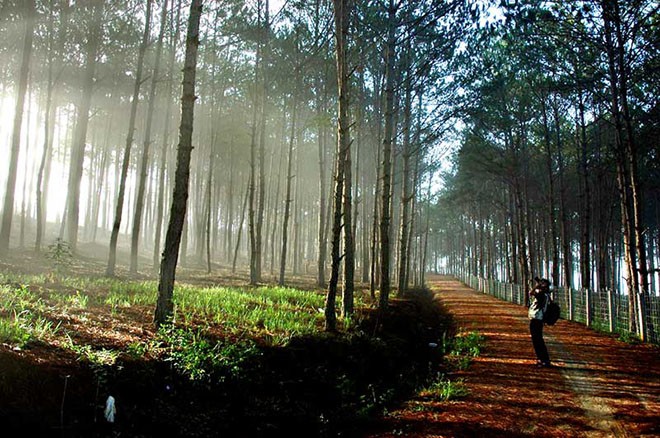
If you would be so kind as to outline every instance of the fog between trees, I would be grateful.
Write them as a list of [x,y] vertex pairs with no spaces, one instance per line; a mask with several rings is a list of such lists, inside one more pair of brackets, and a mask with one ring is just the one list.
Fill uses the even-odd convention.
[[[194,106],[186,213],[181,222],[180,249],[176,264],[224,273],[237,270],[254,282],[286,283],[293,275],[312,275],[332,293],[345,292],[341,308],[350,313],[353,282],[363,282],[387,304],[391,280],[398,291],[423,282],[426,270],[469,271],[481,277],[526,284],[534,274],[549,276],[556,285],[636,291],[637,322],[643,327],[645,300],[657,292],[658,225],[657,3],[649,1],[520,2],[516,5],[452,0],[361,2],[345,1],[247,1],[127,0],[122,2],[53,0],[13,0],[0,3],[1,110],[0,149],[7,160],[0,173],[5,184],[0,252],[22,247],[43,251],[59,236],[77,252],[108,260],[108,275],[119,269],[148,273],[158,271],[172,209],[178,154],[183,142],[182,85],[193,9],[201,7],[194,80]],[[450,144],[454,147],[453,170],[440,169]]]

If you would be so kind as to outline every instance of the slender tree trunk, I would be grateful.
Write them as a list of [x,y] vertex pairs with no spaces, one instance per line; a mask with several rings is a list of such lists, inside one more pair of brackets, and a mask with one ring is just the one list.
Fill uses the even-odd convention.
[[[318,132],[318,146],[319,168],[319,208],[318,231],[318,251],[317,274],[317,285],[320,287],[325,287],[326,280],[325,275],[326,256],[327,246],[325,231],[325,223],[327,219],[325,215],[326,195],[326,175],[325,171],[326,167],[326,156],[324,136],[324,132],[325,128],[322,123],[319,123]],[[317,117],[320,121],[324,108],[320,97],[317,100]],[[317,81],[317,91],[320,96],[319,88],[321,81]]]
[[92,3],[93,15],[90,25],[85,58],[84,80],[81,101],[78,108],[78,113],[73,140],[68,185],[66,224],[66,236],[71,248],[75,252],[77,247],[79,218],[80,188],[83,171],[84,157],[92,95],[94,90],[94,81],[96,61],[101,41],[102,25],[101,21],[104,4],[103,0],[97,0]]
[[138,54],[135,81],[133,91],[129,121],[129,127],[126,140],[123,157],[115,215],[111,236],[108,261],[106,272],[106,276],[113,276],[115,272],[118,238],[121,226],[126,185],[126,181],[130,164],[130,157],[134,136],[137,108],[139,101],[139,92],[142,82],[143,67],[145,54],[147,48],[149,36],[151,16],[151,8],[152,0],[147,0],[147,10],[145,18],[145,25]]
[[292,107],[292,116],[290,136],[289,140],[288,157],[286,184],[285,210],[283,219],[282,236],[282,245],[280,261],[279,279],[278,282],[279,285],[284,285],[288,243],[288,226],[289,224],[292,199],[292,170],[294,151],[294,145],[296,138],[297,99],[297,92],[294,92]]
[[[152,75],[148,101],[147,117],[145,131],[138,182],[137,195],[134,214],[131,240],[130,273],[137,273],[138,267],[138,256],[139,242],[144,205],[151,141],[151,134],[156,96],[156,86],[159,80],[163,43],[167,18],[167,1],[164,1],[161,9],[160,28],[157,45],[155,62]],[[150,5],[147,8],[147,15],[150,14]],[[147,0],[148,4],[152,0]]]
[[234,160],[233,156],[234,146],[234,138],[232,138],[229,145],[229,159],[228,157],[229,165],[229,183],[227,187],[227,202],[228,206],[226,211],[225,242],[225,252],[228,262],[231,257],[234,217],[234,182],[235,178],[234,173]]
[[[354,282],[355,260],[355,243],[352,218],[352,169],[350,127],[349,109],[348,111],[350,92],[349,85],[350,77],[348,72],[346,56],[344,54],[344,65],[341,71],[346,75],[341,84],[343,88],[340,92],[340,97],[344,96],[344,105],[340,108],[339,121],[339,143],[341,147],[344,160],[343,203],[344,268],[343,272],[344,276],[343,289],[343,316],[348,317],[354,313]],[[346,28],[344,39],[344,45],[347,38],[348,30]]]
[[[295,153],[296,157],[295,159],[296,165],[294,173],[293,204],[293,275],[300,275],[300,261],[302,252],[300,246],[300,218],[302,198],[300,191],[300,178],[296,177],[300,174],[300,149],[296,148]],[[302,132],[298,132],[296,136],[299,138]]]
[[154,321],[157,326],[167,323],[173,317],[173,292],[180,242],[185,219],[189,185],[190,164],[192,149],[192,141],[195,97],[195,82],[197,58],[199,42],[199,27],[202,10],[202,0],[192,0],[190,10],[186,42],[186,51],[184,65],[182,99],[176,174],[171,210],[160,271],[159,291]]
[[206,245],[207,273],[210,274],[211,272],[211,249],[210,242],[212,229],[211,231],[212,192],[213,173],[214,155],[211,151],[209,159],[209,170],[208,175],[207,188],[206,227]]
[[[161,232],[165,200],[165,180],[167,164],[167,157],[169,149],[170,122],[172,110],[172,103],[174,79],[174,67],[177,45],[180,33],[180,21],[181,3],[179,0],[177,8],[176,16],[174,20],[175,26],[174,34],[170,42],[170,47],[168,71],[169,75],[165,96],[167,100],[167,106],[163,131],[163,137],[160,160],[159,170],[158,195],[154,234],[155,234],[153,258],[153,263],[154,269],[158,268],[160,257]],[[172,0],[172,12],[174,4],[176,0]]]
[[[44,113],[44,139],[42,156],[40,162],[37,178],[36,191],[36,229],[35,250],[40,253],[46,219],[46,203],[43,196],[44,191],[44,176],[47,162],[52,153],[52,139],[54,132],[53,128],[55,119],[56,106],[53,105],[54,76],[54,29],[53,16],[54,0],[49,0],[49,10],[47,30],[48,36],[48,73],[46,97],[46,101]],[[47,186],[47,180],[45,186]]]
[[9,247],[12,221],[14,213],[14,200],[20,148],[21,131],[23,119],[23,113],[28,84],[29,70],[34,32],[35,18],[36,13],[34,0],[26,0],[24,5],[25,9],[25,30],[22,54],[22,59],[18,79],[17,95],[14,115],[10,157],[7,183],[4,201],[2,223],[0,231],[0,252],[6,253]]
[[103,153],[96,177],[96,188],[94,193],[94,197],[92,201],[92,212],[91,216],[92,226],[92,233],[91,237],[93,242],[96,242],[102,199],[103,188],[106,181],[106,171],[108,167],[108,162],[110,154],[110,141],[113,124],[113,114],[108,118],[103,148]]
[[255,237],[255,248],[254,261],[256,278],[255,276],[255,282],[261,281],[263,252],[263,243],[262,239],[264,215],[264,211],[266,200],[266,193],[265,186],[266,182],[265,165],[266,117],[267,91],[267,66],[270,28],[269,21],[269,0],[265,0],[264,11],[264,22],[263,37],[262,60],[261,67],[262,71],[261,111],[261,131],[259,141],[259,176],[258,199],[257,215]]
[[234,251],[232,266],[232,273],[235,273],[236,267],[237,258],[240,245],[243,227],[244,225],[245,215],[249,198],[249,192],[250,182],[248,181],[246,188],[241,215],[236,243]]
[[[335,181],[333,199],[333,214],[331,246],[331,273],[325,305],[325,327],[327,331],[336,331],[336,313],[335,309],[341,259],[340,252],[340,243],[342,223],[342,196],[348,194],[348,204],[350,204],[350,186],[347,190],[344,182],[347,160],[350,166],[350,159],[344,155],[350,150],[349,117],[348,109],[349,101],[349,86],[348,81],[350,77],[347,64],[349,23],[352,5],[349,0],[333,0],[335,20],[335,47],[338,88],[338,131],[335,164]],[[350,234],[351,221],[344,220],[344,232]],[[352,288],[351,290],[351,302],[348,303],[352,311]],[[346,302],[343,309],[346,313]]]
[[389,299],[390,289],[390,217],[391,183],[391,162],[392,146],[395,140],[394,118],[395,76],[396,50],[396,9],[394,0],[389,0],[388,15],[388,28],[386,70],[386,86],[385,90],[386,96],[385,124],[383,144],[383,155],[382,170],[383,176],[381,197],[382,195],[380,221],[380,257],[381,263],[379,308],[383,311],[387,308]]
[[[410,76],[410,72],[407,72],[405,82],[403,137],[402,152],[403,166],[400,218],[399,239],[398,274],[398,296],[402,298],[405,293],[408,284],[407,269],[410,255],[409,242],[409,232],[412,196],[411,193],[411,176],[410,161],[411,155],[410,134],[412,95],[412,86]],[[403,67],[408,71],[408,60]],[[408,58],[409,54],[406,53],[405,57]]]
[[581,274],[582,288],[591,289],[591,234],[591,197],[590,186],[588,177],[589,173],[587,159],[587,149],[586,126],[584,117],[585,111],[582,90],[579,90],[578,99],[578,125],[577,129],[578,133],[578,153],[580,158],[579,165],[579,174],[581,181],[581,188],[580,195],[582,207],[580,217],[581,221],[580,246],[580,270]]
[[[259,87],[263,58],[263,48],[260,40],[257,44],[256,55],[256,59],[254,71],[254,95],[252,112],[251,140],[250,149],[250,172],[249,203],[248,222],[250,246],[250,284],[257,284],[260,280],[260,274],[257,270],[260,249],[257,248],[257,210],[259,209],[258,202],[257,184],[259,183],[257,176],[257,133],[260,98]],[[261,26],[261,1],[258,1],[258,25]]]
[[[559,251],[557,225],[555,197],[555,187],[553,161],[550,131],[545,100],[542,100],[542,112],[544,128],[544,142],[546,146],[546,166],[548,174],[549,187],[548,198],[549,196],[548,209],[548,215],[550,223],[551,259],[552,257],[552,282],[555,286],[559,284]],[[556,135],[560,135],[558,131]]]

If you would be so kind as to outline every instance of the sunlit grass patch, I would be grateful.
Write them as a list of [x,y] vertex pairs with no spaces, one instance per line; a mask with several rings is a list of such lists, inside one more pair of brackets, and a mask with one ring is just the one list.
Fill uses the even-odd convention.
[[175,291],[175,304],[177,308],[177,317],[183,320],[190,320],[194,316],[219,324],[234,332],[262,331],[275,344],[284,344],[292,336],[316,332],[320,326],[323,316],[318,309],[323,307],[324,296],[316,293],[276,287],[272,288],[264,287],[256,289],[221,288],[209,288],[201,289],[188,286],[178,286]]
[[20,312],[14,312],[8,316],[0,316],[0,343],[4,343],[23,348],[31,342],[35,340],[44,340],[49,339],[55,336],[59,329],[59,324],[55,324],[51,321],[41,316],[32,314],[33,313],[26,309]]
[[80,292],[77,289],[75,293],[67,292],[55,291],[51,291],[49,295],[49,299],[62,306],[66,308],[79,309],[86,309],[89,304],[89,295]]
[[7,317],[0,317],[0,343],[8,344],[23,348],[32,340],[33,336],[31,332],[20,320],[15,317],[5,318]]
[[103,348],[95,349],[90,345],[79,345],[75,343],[71,337],[67,333],[67,341],[65,346],[77,354],[79,360],[85,360],[96,366],[110,366],[114,365],[120,353],[119,351]]
[[449,401],[463,398],[469,395],[469,391],[465,383],[464,379],[451,380],[442,374],[438,374],[436,378],[425,388],[420,391],[420,396],[433,399],[439,401]]
[[129,282],[114,280],[108,284],[109,286],[109,292],[106,300],[106,304],[121,303],[123,307],[129,307],[132,305],[155,305],[157,297],[157,289],[158,283],[155,281]]
[[0,342],[23,348],[30,342],[36,340],[43,340],[55,335],[59,328],[59,324],[55,324],[43,316],[48,307],[42,299],[26,285],[17,283],[13,285],[5,284],[0,286]]

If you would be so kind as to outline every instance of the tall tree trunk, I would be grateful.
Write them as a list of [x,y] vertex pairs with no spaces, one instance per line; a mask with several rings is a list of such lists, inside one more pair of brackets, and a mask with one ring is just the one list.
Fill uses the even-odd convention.
[[18,79],[17,95],[14,115],[8,176],[4,202],[2,222],[0,233],[0,251],[4,252],[8,251],[14,208],[15,187],[17,175],[23,113],[27,89],[34,31],[35,19],[35,5],[34,0],[26,0],[24,5],[25,9],[25,30],[22,54],[22,59]]
[[249,198],[249,192],[250,182],[248,181],[246,188],[241,212],[241,216],[238,229],[238,233],[234,250],[232,266],[232,273],[235,273],[238,253],[240,245],[243,227],[244,225],[245,215]]
[[96,242],[102,198],[102,194],[104,186],[106,171],[110,154],[110,141],[113,124],[113,114],[108,118],[103,148],[103,152],[96,177],[96,187],[92,203],[92,212],[91,216],[92,226],[92,241]]
[[582,207],[580,217],[581,221],[580,234],[580,267],[582,288],[592,289],[591,274],[591,194],[590,190],[587,151],[587,145],[584,102],[582,90],[578,90],[578,127],[577,127],[579,163],[579,173],[581,185],[580,196]]
[[[551,257],[552,259],[552,283],[559,286],[559,242],[557,228],[557,223],[555,197],[555,188],[553,159],[551,141],[550,129],[545,99],[543,98],[541,103],[542,105],[542,112],[544,131],[544,141],[546,148],[546,167],[548,174],[548,179],[549,183],[548,188],[548,216],[550,224]],[[561,135],[557,131],[557,136]],[[555,120],[556,124],[559,121]]]
[[[160,255],[161,231],[163,219],[165,191],[165,181],[168,152],[170,148],[169,141],[170,130],[169,127],[172,110],[172,103],[174,79],[174,66],[176,55],[176,51],[180,33],[180,23],[181,1],[178,1],[176,16],[173,20],[175,24],[175,30],[170,42],[170,52],[169,54],[167,90],[165,94],[167,101],[167,106],[163,131],[163,136],[159,168],[158,197],[154,231],[155,237],[154,243],[153,262],[154,269],[157,269],[160,259]],[[176,0],[172,0],[172,13],[174,4]]]
[[294,91],[292,106],[292,115],[290,136],[289,140],[288,157],[286,181],[285,210],[283,219],[282,236],[282,242],[278,285],[284,285],[288,242],[288,228],[291,213],[292,193],[292,170],[294,151],[294,146],[296,138],[297,99],[297,91]]
[[[296,177],[300,174],[300,148],[296,148],[295,152],[296,156],[295,160],[296,164],[294,175],[293,202],[293,264],[293,275],[300,275],[300,262],[302,254],[300,246],[300,222],[302,197],[300,193],[300,178]],[[298,132],[296,137],[300,138],[302,132]]]
[[179,134],[176,175],[171,209],[160,271],[160,279],[158,289],[158,299],[155,312],[154,321],[157,326],[167,323],[173,317],[173,291],[181,237],[185,219],[189,187],[190,164],[192,151],[192,140],[194,115],[196,67],[199,41],[199,27],[202,10],[202,0],[192,0],[190,10],[186,41],[186,51],[184,65],[181,113],[181,120]]
[[259,176],[258,199],[255,241],[255,252],[254,256],[255,274],[255,282],[261,281],[263,252],[263,243],[262,239],[264,215],[264,211],[266,200],[266,193],[265,186],[266,182],[265,167],[265,148],[266,126],[267,82],[267,67],[270,29],[269,20],[269,0],[265,0],[264,11],[264,19],[262,57],[262,61],[261,65],[262,73],[261,77],[262,81],[261,100],[261,131],[259,141]]
[[[350,158],[346,158],[345,154],[350,150],[349,123],[348,107],[349,103],[349,93],[348,82],[350,75],[347,66],[349,21],[352,7],[350,0],[333,0],[335,23],[335,50],[337,71],[338,99],[338,130],[335,163],[335,181],[333,197],[333,215],[331,245],[331,273],[325,305],[325,330],[330,331],[336,330],[336,313],[335,309],[341,259],[340,252],[340,244],[342,221],[342,206],[342,195],[346,196],[347,192],[350,199],[350,187],[346,190],[344,183],[347,159],[350,165]],[[351,221],[344,221],[344,232],[350,234]]]
[[644,239],[641,227],[641,214],[639,186],[637,172],[637,151],[632,132],[629,116],[624,115],[627,111],[627,70],[624,43],[621,36],[621,18],[618,2],[610,0],[601,0],[605,37],[605,47],[608,59],[608,67],[612,116],[615,128],[615,138],[619,189],[620,193],[622,226],[624,230],[624,250],[628,276],[627,280],[630,303],[629,309],[637,309],[636,314],[630,313],[630,329],[637,329],[642,340],[646,340],[647,331],[646,322],[645,295],[648,290],[648,280]]
[[[138,252],[144,202],[149,161],[149,156],[151,141],[151,134],[156,95],[156,86],[158,82],[160,73],[160,67],[165,30],[167,19],[167,1],[164,1],[161,10],[160,27],[157,45],[155,62],[150,85],[145,133],[142,152],[137,191],[137,197],[134,214],[131,240],[130,273],[137,273],[138,267]],[[147,17],[150,13],[150,6],[147,6]],[[148,5],[151,0],[147,0]]]
[[229,183],[227,187],[227,204],[228,206],[226,211],[225,242],[225,252],[228,262],[231,258],[231,253],[233,232],[234,216],[234,182],[235,178],[234,173],[234,160],[233,156],[234,146],[234,138],[232,137],[229,144],[228,167],[229,179]]
[[[355,260],[355,243],[352,216],[352,166],[351,153],[350,122],[349,113],[350,91],[349,87],[350,79],[346,57],[344,53],[343,60],[344,64],[341,71],[345,76],[341,83],[340,98],[343,97],[344,105],[340,108],[339,121],[338,141],[342,150],[344,171],[343,188],[343,223],[344,249],[343,316],[348,317],[354,313],[354,282]],[[348,30],[344,31],[344,44],[346,44]]]
[[44,178],[46,166],[52,154],[52,149],[56,108],[53,104],[53,94],[55,82],[54,73],[55,54],[54,43],[54,27],[53,18],[54,0],[49,0],[49,9],[47,29],[48,37],[48,49],[47,62],[48,66],[47,81],[46,101],[44,113],[44,135],[43,150],[37,177],[36,192],[36,229],[35,250],[40,253],[46,219],[46,203],[43,194],[48,182],[44,182]]
[[129,121],[129,126],[123,156],[117,201],[115,215],[111,237],[109,250],[108,263],[106,270],[106,276],[113,276],[115,272],[117,247],[122,218],[127,176],[130,163],[130,156],[133,143],[137,110],[139,99],[139,92],[142,82],[143,67],[145,54],[148,44],[151,16],[151,8],[152,0],[147,0],[147,7],[145,19],[145,25],[138,54],[135,79],[133,91]]
[[92,3],[93,14],[90,25],[88,40],[86,46],[85,64],[82,96],[78,109],[78,113],[73,140],[69,174],[66,214],[66,236],[71,248],[75,252],[77,247],[78,239],[80,192],[81,181],[83,172],[84,157],[92,95],[94,90],[94,81],[96,61],[101,41],[103,8],[105,1],[97,0]]
[[325,108],[322,102],[321,95],[319,90],[321,81],[317,81],[317,92],[319,96],[316,103],[317,109],[317,117],[319,121],[318,132],[318,148],[319,170],[319,208],[318,231],[318,250],[317,273],[317,285],[320,287],[325,287],[325,272],[327,245],[325,231],[325,223],[327,219],[325,215],[326,197],[326,175],[325,171],[326,167],[326,149],[324,133],[325,127],[320,121]]
[[[410,161],[412,150],[410,143],[411,110],[412,100],[412,84],[408,67],[409,61],[405,60],[404,69],[406,70],[404,108],[403,133],[402,155],[403,165],[401,202],[399,232],[398,282],[398,296],[402,298],[405,293],[408,284],[407,269],[410,255],[409,242],[409,231],[410,225],[411,203],[413,197],[411,193],[411,170]],[[407,52],[403,57],[407,58],[410,56]],[[411,50],[408,46],[407,51]]]
[[385,90],[386,98],[385,123],[383,144],[382,179],[381,193],[380,236],[380,257],[381,263],[379,308],[383,311],[387,308],[390,294],[390,258],[391,254],[390,241],[390,228],[391,208],[390,204],[391,196],[391,163],[392,147],[395,140],[394,115],[396,44],[396,8],[394,0],[389,0],[388,13],[388,30],[386,64],[386,86]]
[[211,151],[209,159],[209,167],[207,184],[207,188],[206,225],[206,248],[207,270],[207,274],[211,274],[211,245],[210,247],[211,234],[212,198],[213,167],[214,161],[214,155]]
[[[257,227],[258,201],[257,185],[259,182],[257,176],[257,131],[259,120],[259,106],[261,102],[260,95],[260,82],[262,74],[263,50],[262,41],[258,41],[256,51],[256,58],[254,70],[254,95],[252,113],[251,139],[250,150],[250,176],[249,199],[248,223],[250,246],[250,284],[257,284],[260,280],[260,273],[257,269],[260,250],[257,246]],[[261,26],[261,16],[262,10],[261,1],[259,0],[257,5],[258,11],[258,26]]]

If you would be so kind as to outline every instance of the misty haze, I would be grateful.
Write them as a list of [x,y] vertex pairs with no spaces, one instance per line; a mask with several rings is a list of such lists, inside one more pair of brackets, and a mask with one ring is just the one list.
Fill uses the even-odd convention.
[[[591,0],[563,2],[476,0],[121,0],[0,0],[0,420],[0,435],[85,437],[406,436],[650,436],[658,433],[660,324],[660,6],[653,0]],[[559,322],[547,321],[549,302],[558,304]]]

